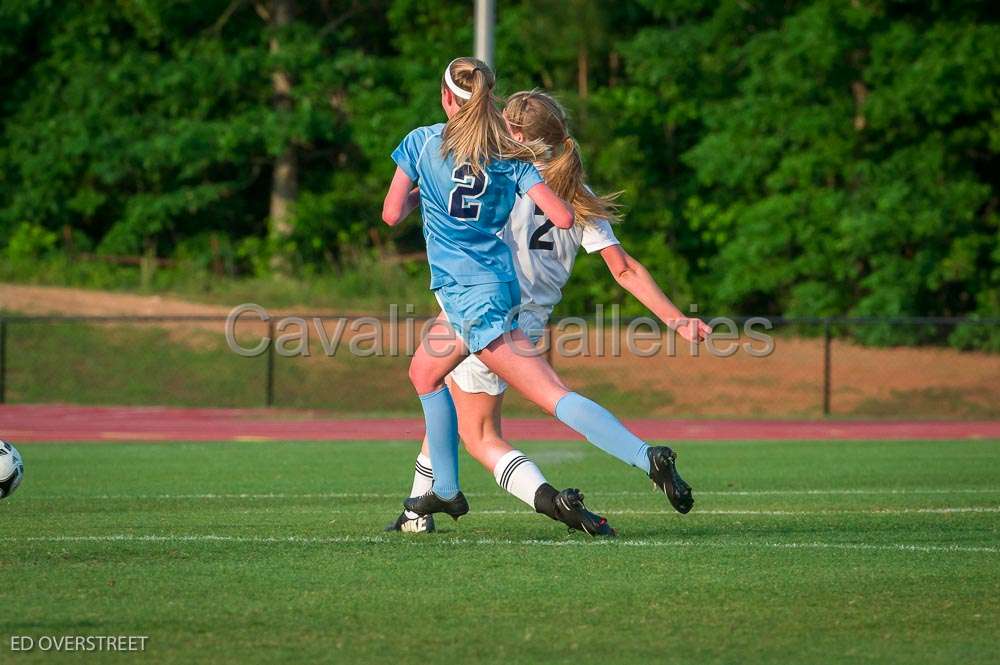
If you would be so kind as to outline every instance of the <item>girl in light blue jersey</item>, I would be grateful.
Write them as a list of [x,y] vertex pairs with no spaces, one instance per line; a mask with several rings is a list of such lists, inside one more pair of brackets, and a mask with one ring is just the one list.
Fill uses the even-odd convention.
[[[669,299],[646,268],[623,249],[610,224],[618,220],[616,196],[598,196],[586,185],[586,176],[576,143],[570,134],[565,111],[553,97],[539,90],[517,92],[507,99],[503,114],[515,139],[543,141],[547,155],[536,163],[546,182],[559,195],[572,203],[575,216],[574,228],[557,233],[529,199],[519,198],[500,236],[513,253],[522,298],[519,319],[523,333],[533,339],[542,335],[554,306],[559,303],[580,249],[600,255],[617,282],[688,342],[702,340],[712,329],[700,320],[686,317]],[[475,356],[468,357],[448,376],[448,385],[458,413],[459,432],[468,453],[491,473],[500,487],[543,515],[593,534],[595,520],[578,521],[560,510],[558,496],[579,490],[556,490],[531,458],[510,445],[502,435],[501,412],[506,385]],[[410,496],[421,496],[432,486],[433,468],[425,441],[415,463]],[[435,530],[434,518],[404,511],[385,530],[424,533]]]
[[[458,58],[447,66],[442,80],[441,101],[449,122],[416,129],[405,137],[392,156],[398,166],[383,205],[383,221],[394,226],[419,205],[422,212],[433,291],[443,310],[436,324],[457,333],[457,339],[436,333],[427,335],[411,360],[409,377],[422,403],[433,473],[433,488],[424,495],[407,499],[403,507],[422,516],[443,511],[456,519],[468,512],[468,504],[459,489],[457,464],[458,436],[456,410],[444,378],[470,353],[475,353],[484,364],[522,394],[605,451],[647,472],[681,512],[687,512],[693,503],[689,486],[676,474],[672,457],[657,454],[663,448],[650,448],[601,406],[569,390],[509,316],[521,300],[511,251],[496,234],[507,221],[517,194],[526,194],[558,230],[573,225],[573,210],[545,184],[530,160],[543,157],[544,144],[517,142],[510,134],[493,96],[495,77],[487,65],[473,58]],[[589,515],[578,496],[559,496],[564,511],[586,521]],[[600,535],[614,535],[602,519]]]

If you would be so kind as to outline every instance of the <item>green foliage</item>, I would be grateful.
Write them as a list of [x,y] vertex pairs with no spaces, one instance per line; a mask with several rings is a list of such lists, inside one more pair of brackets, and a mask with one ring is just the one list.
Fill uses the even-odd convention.
[[[986,3],[778,2],[633,0],[619,3],[508,0],[499,5],[496,52],[501,93],[543,85],[565,101],[597,190],[624,190],[625,221],[617,233],[680,303],[699,302],[703,312],[805,315],[1000,315],[1000,223],[996,173],[1000,172],[1000,22]],[[274,256],[286,256],[298,276],[337,275],[347,266],[423,246],[416,223],[389,231],[377,219],[392,165],[387,155],[409,128],[441,120],[438,83],[443,63],[471,49],[471,5],[398,0],[299,3],[290,25],[272,25],[273,3],[228,2],[56,3],[46,0],[12,0],[0,6],[0,247],[24,272],[44,272],[62,237],[105,254],[135,254],[152,250],[203,270],[218,256],[205,248],[216,237],[228,272],[266,279]],[[290,148],[298,157],[298,194],[290,237],[277,239],[267,233],[273,163]],[[566,311],[615,300],[639,312],[595,261],[583,261],[567,292]],[[276,107],[272,73],[286,71],[292,78],[289,108]]]
[[778,29],[753,34],[740,48],[745,69],[736,93],[706,106],[704,134],[685,156],[710,207],[695,199],[698,226],[719,240],[708,277],[723,307],[764,309],[795,315],[857,314],[870,315],[997,313],[986,294],[997,288],[996,262],[989,254],[997,238],[996,189],[988,174],[997,166],[996,153],[986,146],[998,96],[1000,25],[975,25],[968,17],[891,15],[898,7],[816,2],[785,18]]
[[4,257],[7,261],[14,262],[28,261],[40,258],[51,253],[58,243],[56,234],[37,224],[24,223],[16,227],[8,240],[4,253]]

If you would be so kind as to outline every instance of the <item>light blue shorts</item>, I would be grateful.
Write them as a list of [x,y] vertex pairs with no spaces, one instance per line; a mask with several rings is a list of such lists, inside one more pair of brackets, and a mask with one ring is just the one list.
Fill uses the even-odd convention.
[[454,284],[441,287],[433,291],[450,324],[472,353],[479,352],[497,338],[517,328],[517,320],[511,313],[520,302],[520,286],[515,280],[510,282],[499,282],[468,286]]
[[[503,394],[508,389],[508,384],[488,368],[476,354],[470,354],[449,375],[453,382],[465,393],[482,393],[494,396]],[[529,305],[521,309],[518,318],[518,326],[534,345],[538,343],[544,333],[552,307]]]

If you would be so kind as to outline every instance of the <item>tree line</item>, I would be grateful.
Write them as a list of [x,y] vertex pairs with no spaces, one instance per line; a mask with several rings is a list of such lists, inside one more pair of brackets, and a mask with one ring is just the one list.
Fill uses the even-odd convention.
[[[1000,315],[1000,214],[997,206],[1000,141],[1000,24],[995,3],[970,1],[790,0],[498,0],[495,60],[501,94],[538,86],[555,92],[567,106],[596,190],[624,190],[625,218],[617,233],[681,303],[698,302],[706,312],[792,315]],[[362,256],[412,253],[422,246],[417,224],[390,231],[378,223],[382,194],[394,168],[388,154],[410,128],[440,121],[439,84],[442,68],[454,56],[472,51],[472,3],[405,0],[131,0],[79,3],[50,0],[5,0],[0,6],[0,240],[7,261],[68,250],[111,255],[191,256],[224,250],[233,273],[301,275],[344,268]],[[619,297],[597,262],[582,261],[567,293],[568,309]]]

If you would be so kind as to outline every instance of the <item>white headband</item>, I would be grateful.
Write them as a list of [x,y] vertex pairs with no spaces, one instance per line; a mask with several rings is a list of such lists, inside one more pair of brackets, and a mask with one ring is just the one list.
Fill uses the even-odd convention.
[[467,100],[471,98],[472,93],[459,87],[452,78],[450,70],[452,65],[458,60],[456,59],[451,62],[446,68],[444,78],[446,85],[453,94],[460,99]]

